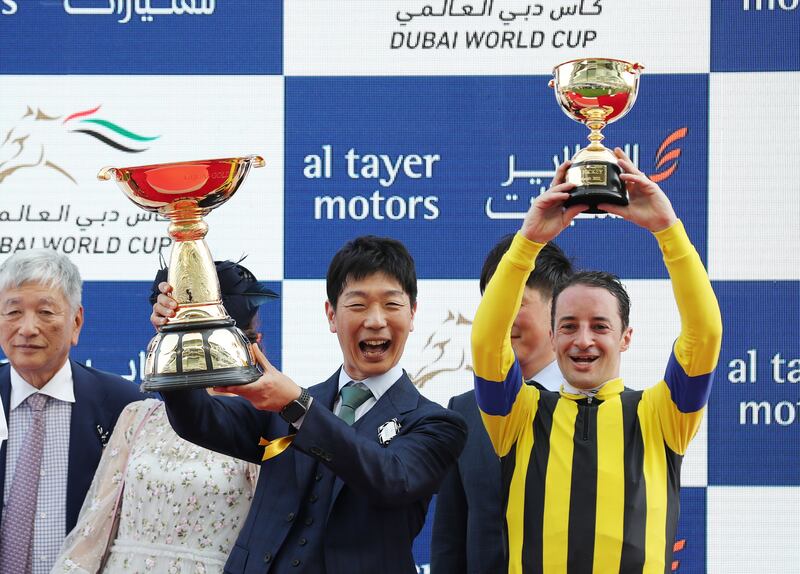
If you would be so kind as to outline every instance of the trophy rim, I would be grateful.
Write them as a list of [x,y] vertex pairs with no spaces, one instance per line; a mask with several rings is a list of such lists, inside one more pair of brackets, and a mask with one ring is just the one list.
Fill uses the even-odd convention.
[[559,67],[581,61],[596,61],[617,62],[631,66],[633,70],[637,73],[644,69],[643,65],[637,62],[616,58],[612,58],[600,57],[596,58],[592,57],[584,57],[580,58],[576,58],[559,63],[552,68],[552,72],[554,76]]
[[178,161],[162,163],[130,166],[107,166],[101,169],[98,177],[108,170],[115,170],[119,171],[130,170],[137,170],[153,168],[160,168],[181,165],[199,164],[213,162],[238,161],[242,162],[247,161],[251,161],[255,163],[252,167],[256,168],[265,166],[265,161],[262,155],[255,154],[244,156],[237,156],[221,158],[215,158],[196,160]]

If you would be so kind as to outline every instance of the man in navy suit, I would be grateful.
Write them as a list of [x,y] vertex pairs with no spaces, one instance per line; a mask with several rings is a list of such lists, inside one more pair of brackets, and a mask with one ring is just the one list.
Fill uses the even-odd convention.
[[[431,574],[494,574],[507,571],[504,533],[505,513],[500,461],[495,453],[480,416],[473,389],[451,399],[448,406],[465,417],[468,428],[468,439],[457,465],[449,471],[437,494],[431,544]],[[511,342],[527,383],[556,393],[564,380],[556,362],[549,335],[553,287],[573,273],[570,261],[555,244],[550,243],[540,252],[536,267],[527,280],[521,307],[511,331]],[[480,276],[481,294],[497,268],[500,260],[509,247],[513,238],[511,234],[502,238],[487,255]]]
[[[369,236],[350,241],[334,256],[327,273],[327,299],[325,307],[330,330],[337,335],[344,364],[325,382],[305,390],[271,365],[258,349],[256,354],[265,374],[255,383],[223,389],[240,397],[213,397],[201,390],[164,392],[169,418],[178,435],[202,446],[262,465],[252,508],[224,570],[231,573],[386,574],[416,574],[411,543],[424,524],[428,504],[448,468],[456,461],[466,439],[462,417],[422,397],[399,364],[415,316],[417,287],[413,260],[400,241]],[[154,307],[153,322],[160,325],[175,309],[174,300],[162,294]],[[162,283],[162,293],[169,292],[169,286]],[[280,452],[290,439],[292,447]]]
[[[14,254],[0,266],[0,344],[9,362],[0,368],[0,397],[9,429],[9,438],[0,448],[0,496],[3,502],[0,512],[0,571],[46,573],[50,571],[64,537],[73,527],[101,456],[103,447],[124,405],[141,398],[138,387],[119,376],[95,370],[69,360],[69,349],[77,343],[83,322],[83,309],[81,305],[81,280],[77,267],[65,256],[50,250],[33,250]],[[33,453],[31,444],[39,444]]]

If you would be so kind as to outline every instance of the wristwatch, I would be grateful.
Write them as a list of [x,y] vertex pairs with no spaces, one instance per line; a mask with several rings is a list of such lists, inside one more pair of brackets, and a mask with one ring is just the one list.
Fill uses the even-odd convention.
[[294,423],[307,413],[311,400],[311,397],[306,388],[301,388],[301,393],[300,397],[292,401],[282,408],[279,414],[287,423]]

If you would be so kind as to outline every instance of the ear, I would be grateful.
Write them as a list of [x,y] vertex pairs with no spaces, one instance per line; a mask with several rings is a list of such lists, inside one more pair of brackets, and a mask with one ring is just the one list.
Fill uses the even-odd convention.
[[621,342],[621,346],[620,348],[621,352],[627,351],[630,345],[633,331],[633,330],[629,325],[625,330],[622,336]]
[[335,308],[330,302],[326,300],[325,305],[325,312],[329,325],[329,329],[332,334],[337,332],[335,321]]
[[417,308],[417,302],[413,302],[415,303],[411,306],[411,320],[409,332],[412,332],[414,329],[414,324],[413,322],[416,314]]
[[82,326],[84,322],[84,310],[82,306],[79,307],[75,314],[73,321],[72,327],[73,331],[72,333],[71,342],[72,346],[76,346],[79,341],[79,337]]

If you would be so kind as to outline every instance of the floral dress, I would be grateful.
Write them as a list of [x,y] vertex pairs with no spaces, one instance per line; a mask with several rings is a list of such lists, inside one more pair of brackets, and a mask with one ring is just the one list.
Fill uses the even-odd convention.
[[[131,403],[121,414],[100,462],[75,528],[66,538],[52,573],[93,573],[98,571],[112,530],[114,509],[121,480],[125,481],[118,530],[103,573],[134,572],[139,573],[202,574],[221,573],[249,509],[257,478],[258,466],[210,451],[179,438],[169,425],[163,404],[152,399]],[[134,434],[144,419],[143,425],[134,439]]]

